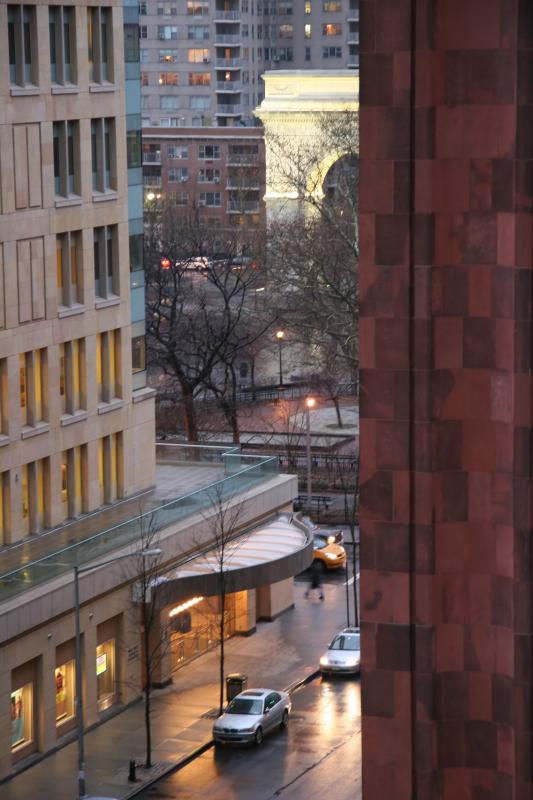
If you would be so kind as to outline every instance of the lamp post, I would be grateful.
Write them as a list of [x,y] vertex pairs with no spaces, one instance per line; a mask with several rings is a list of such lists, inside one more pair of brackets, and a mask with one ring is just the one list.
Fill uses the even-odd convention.
[[153,548],[117,556],[98,563],[82,567],[74,564],[74,589],[75,611],[75,649],[76,671],[76,714],[78,749],[78,800],[82,800],[86,796],[85,773],[84,737],[82,684],[81,665],[81,637],[80,614],[79,581],[80,574],[94,570],[123,559],[136,556],[140,556],[144,558],[155,558],[161,554],[161,549]]
[[310,411],[315,405],[315,398],[311,397],[305,399],[306,411],[306,453],[307,475],[307,498],[308,506],[311,505],[312,481],[311,470],[311,441],[310,418]]
[[282,348],[284,336],[284,331],[279,329],[276,333],[276,337],[278,341],[279,363],[279,383],[280,387],[283,387],[283,379],[282,356]]

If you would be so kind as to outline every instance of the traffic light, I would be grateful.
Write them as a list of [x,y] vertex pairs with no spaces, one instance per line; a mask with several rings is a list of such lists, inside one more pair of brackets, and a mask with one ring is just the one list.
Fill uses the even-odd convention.
[[163,270],[169,270],[171,266],[171,261],[167,258],[165,257],[160,260],[160,265]]

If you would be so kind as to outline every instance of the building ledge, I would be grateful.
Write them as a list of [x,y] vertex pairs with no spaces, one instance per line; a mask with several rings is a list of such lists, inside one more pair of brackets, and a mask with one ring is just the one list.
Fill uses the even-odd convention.
[[33,96],[41,94],[41,88],[37,86],[31,85],[23,86],[12,86],[10,89],[10,96],[16,97]]
[[72,194],[68,197],[56,197],[55,202],[55,207],[60,208],[72,206],[77,206],[82,205],[82,200],[81,196]]
[[93,191],[92,198],[92,202],[101,202],[112,201],[117,200],[119,196],[117,191],[113,190],[109,190],[104,192],[97,192]]
[[89,84],[89,93],[101,93],[112,92],[116,91],[116,84],[108,82],[102,83],[93,83]]
[[99,415],[108,413],[116,410],[124,406],[124,401],[120,398],[112,398],[112,400],[108,402],[102,402],[98,404],[98,413]]
[[156,396],[156,390],[150,387],[145,387],[133,391],[132,396],[132,401],[134,404],[147,400]]
[[74,94],[79,93],[79,87],[74,84],[68,84],[63,85],[59,84],[52,86],[51,91],[53,95],[70,94]]
[[60,420],[60,426],[65,427],[70,425],[88,419],[88,410],[80,409],[71,414],[65,414],[61,415]]
[[77,315],[84,313],[86,309],[85,305],[76,303],[69,307],[60,305],[58,308],[58,318],[65,318]]
[[11,441],[9,436],[4,434],[0,434],[0,447],[2,447],[8,445]]
[[21,432],[21,439],[28,439],[41,434],[46,433],[50,431],[50,426],[48,422],[42,422],[42,421],[33,426],[26,425],[22,427]]
[[106,298],[96,298],[95,305],[96,309],[101,309],[113,306],[119,305],[121,301],[120,296],[116,295],[112,295]]

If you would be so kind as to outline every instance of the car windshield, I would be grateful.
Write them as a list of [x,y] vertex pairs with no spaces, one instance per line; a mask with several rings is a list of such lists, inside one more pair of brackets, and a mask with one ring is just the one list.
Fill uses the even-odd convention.
[[262,713],[262,699],[239,698],[235,698],[228,706],[226,713],[231,714],[254,715],[258,715]]
[[354,634],[346,635],[340,634],[335,637],[331,644],[329,649],[334,650],[348,650],[355,651],[360,649],[360,638],[359,634]]
[[314,539],[314,549],[321,549],[327,546],[328,542],[326,541],[328,540],[321,536],[315,536]]

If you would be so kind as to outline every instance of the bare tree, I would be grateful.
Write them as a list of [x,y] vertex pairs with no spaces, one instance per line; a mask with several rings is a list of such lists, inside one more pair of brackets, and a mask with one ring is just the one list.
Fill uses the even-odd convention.
[[238,535],[243,508],[242,502],[237,501],[233,494],[225,494],[224,484],[216,486],[212,491],[210,508],[204,517],[210,528],[211,547],[205,557],[205,562],[208,569],[216,574],[219,618],[218,624],[219,668],[219,705],[218,712],[219,716],[223,713],[224,703],[225,669],[225,643],[227,632],[227,595],[234,590],[229,573],[231,562],[243,542],[243,537]]
[[218,252],[196,209],[184,211],[165,202],[151,218],[146,235],[147,313],[147,340],[151,363],[169,379],[171,388],[178,387],[184,410],[186,436],[191,441],[198,441],[198,429],[194,404],[195,397],[207,390],[224,399],[222,409],[229,417],[235,438],[238,442],[235,396],[235,364],[240,353],[262,335],[271,324],[271,316],[257,314],[251,302],[257,281],[257,271],[243,262],[243,252],[250,249],[249,241],[238,233],[223,242],[224,248],[220,252],[221,242],[217,240]]

